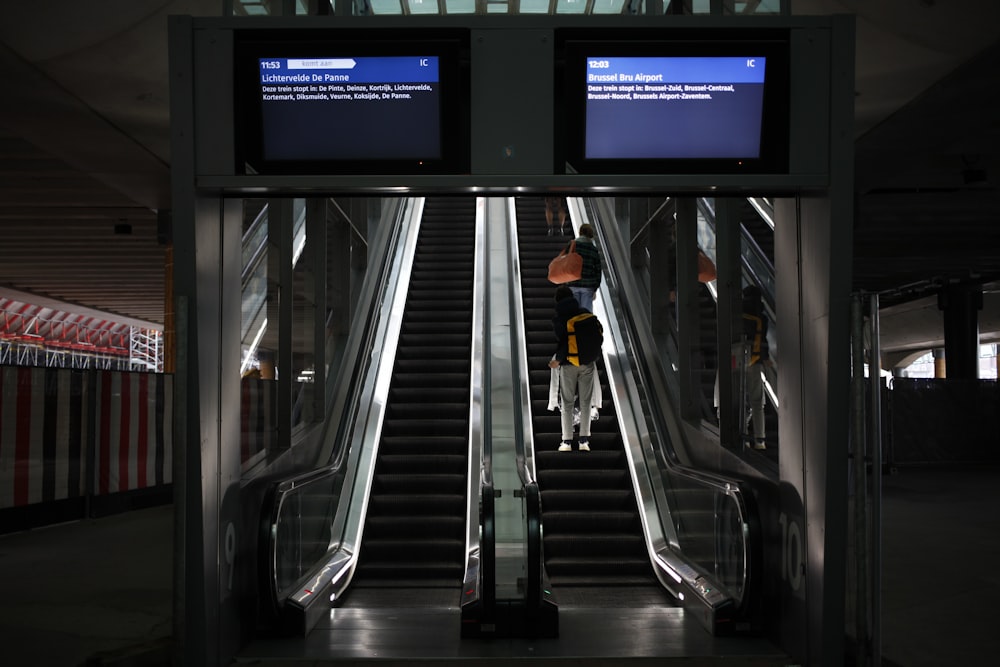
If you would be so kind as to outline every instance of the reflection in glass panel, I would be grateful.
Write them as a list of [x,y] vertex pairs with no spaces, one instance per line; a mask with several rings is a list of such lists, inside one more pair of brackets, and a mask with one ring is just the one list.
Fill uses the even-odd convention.
[[[239,5],[234,5],[233,10],[234,15],[244,14],[250,16],[261,16],[269,14],[269,9],[265,0],[241,0]],[[239,9],[242,8],[242,13]]]
[[311,253],[305,252],[308,239],[306,232],[306,211],[305,200],[296,199],[293,208],[293,232],[292,259],[293,263],[292,340],[292,376],[293,388],[292,425],[312,422],[314,418],[313,410],[315,349],[315,315],[316,311],[314,295],[315,273]]
[[370,0],[371,11],[373,15],[402,15],[402,6],[400,0]]
[[436,0],[407,0],[409,10],[411,15],[419,15],[438,14],[438,5]]
[[447,15],[448,14],[474,14],[476,11],[476,4],[475,0],[446,0],[445,5]]
[[780,0],[725,0],[723,14],[780,14]]
[[692,14],[711,14],[711,0],[692,0]]
[[498,14],[507,13],[509,8],[506,2],[492,2],[487,4],[487,14]]
[[241,461],[245,471],[266,455],[267,450],[274,446],[275,403],[273,353],[262,349],[269,330],[267,314],[268,294],[268,208],[265,200],[243,200],[242,268],[241,285]]
[[585,0],[558,0],[556,11],[557,14],[585,14],[587,4]]
[[550,5],[549,0],[522,0],[520,3],[520,14],[548,14]]
[[[621,14],[626,0],[595,0],[592,7],[591,14]],[[640,12],[643,10],[640,7]]]

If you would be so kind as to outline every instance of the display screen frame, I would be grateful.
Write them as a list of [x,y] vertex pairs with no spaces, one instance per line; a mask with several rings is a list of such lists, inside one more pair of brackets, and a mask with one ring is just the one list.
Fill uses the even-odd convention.
[[[707,29],[702,30],[636,29],[625,31],[607,30],[600,32],[571,29],[557,31],[557,89],[554,124],[556,173],[601,174],[787,174],[789,170],[789,133],[790,101],[789,34],[787,29],[740,30],[737,35],[731,30]],[[766,66],[761,103],[761,118],[758,154],[717,157],[705,155],[588,157],[588,97],[587,60],[596,58],[766,58]],[[661,127],[650,127],[647,131],[670,131],[669,120]],[[619,129],[612,125],[603,132],[615,132]]]
[[[395,29],[331,29],[311,30],[306,37],[301,31],[247,30],[237,31],[234,40],[234,114],[235,170],[239,174],[290,175],[373,175],[459,174],[468,173],[470,162],[470,69],[468,30],[433,27],[416,34],[411,30]],[[261,78],[261,61],[269,59],[341,59],[346,58],[366,59],[387,58],[428,58],[437,61],[437,119],[427,126],[438,140],[420,142],[393,153],[391,142],[371,154],[337,155],[334,147],[324,153],[308,143],[308,135],[303,135],[301,149],[295,149],[296,136],[289,144],[290,150],[279,156],[268,148],[289,130],[284,126],[277,126],[265,111]],[[335,106],[325,118],[322,110],[305,116],[311,125],[329,121],[333,130],[349,132],[351,117],[356,111],[340,117]],[[385,113],[377,115],[379,126],[398,131],[407,119],[401,117],[399,125],[386,121]],[[324,102],[307,101],[313,106]]]

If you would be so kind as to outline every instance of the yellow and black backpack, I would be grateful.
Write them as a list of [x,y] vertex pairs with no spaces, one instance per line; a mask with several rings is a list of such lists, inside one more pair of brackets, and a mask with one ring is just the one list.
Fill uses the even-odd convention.
[[598,318],[590,312],[584,312],[567,319],[568,347],[567,360],[572,364],[578,366],[588,364],[598,359],[601,353],[603,341],[603,328]]

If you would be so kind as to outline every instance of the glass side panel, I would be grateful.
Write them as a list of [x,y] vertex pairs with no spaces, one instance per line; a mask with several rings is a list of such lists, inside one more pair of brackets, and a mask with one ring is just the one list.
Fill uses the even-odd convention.
[[292,425],[311,423],[319,419],[315,402],[315,378],[317,353],[315,347],[316,318],[318,309],[315,300],[317,274],[327,268],[314,266],[313,254],[309,246],[310,238],[306,231],[306,211],[305,200],[296,199],[294,207],[293,250],[292,315],[293,327],[292,336],[293,390]]
[[703,486],[682,475],[665,471],[665,486],[670,506],[670,517],[674,524],[680,550],[684,555],[706,572],[712,575],[737,600],[744,594],[747,548],[744,522],[738,505],[734,497],[716,488]]
[[244,226],[242,252],[241,331],[241,360],[240,373],[241,417],[240,421],[241,463],[244,470],[248,470],[262,458],[275,446],[275,432],[276,414],[273,366],[262,366],[260,346],[268,331],[267,307],[268,299],[268,207],[264,200],[245,199],[243,203],[244,213]]
[[550,4],[549,0],[522,0],[520,4],[520,14],[548,14]]
[[447,15],[448,14],[476,14],[476,4],[475,0],[446,0],[445,5]]
[[[595,0],[592,7],[591,14],[621,14],[625,5],[625,0]],[[644,2],[643,6],[639,11],[644,11]]]
[[370,0],[370,4],[373,15],[402,15],[402,5],[400,0]]
[[725,0],[723,4],[723,14],[751,14],[758,15],[781,14],[780,0]]
[[407,0],[409,11],[411,15],[416,15],[439,14],[439,9],[436,0]]
[[332,474],[292,489],[285,494],[280,505],[274,527],[274,559],[275,585],[280,598],[295,587],[304,575],[325,558],[331,547],[334,538],[331,531],[344,478],[341,474]]
[[587,6],[585,0],[557,0],[556,13],[559,14],[575,15],[580,14],[585,14]]

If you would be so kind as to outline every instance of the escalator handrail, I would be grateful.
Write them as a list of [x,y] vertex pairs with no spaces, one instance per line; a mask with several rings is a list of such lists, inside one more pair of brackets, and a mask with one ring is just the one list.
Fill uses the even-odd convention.
[[540,494],[534,457],[534,445],[533,426],[528,416],[532,414],[530,390],[530,375],[528,366],[523,298],[521,288],[522,280],[517,229],[516,199],[512,197],[507,200],[508,260],[508,281],[511,329],[511,354],[512,384],[516,391],[514,417],[514,443],[525,513],[527,571],[525,590],[525,602],[531,614],[539,614],[546,601],[544,597],[545,583],[548,579],[544,564]]
[[511,326],[511,361],[513,385],[516,389],[516,403],[521,408],[514,411],[515,427],[515,450],[517,454],[517,466],[522,486],[537,484],[537,475],[534,459],[534,444],[532,424],[526,416],[531,414],[530,376],[524,338],[525,324],[523,299],[521,291],[521,270],[518,246],[516,203],[515,198],[509,198],[507,210],[508,248],[508,279]]
[[774,216],[774,211],[772,203],[763,198],[757,197],[748,197],[747,199],[750,204],[769,228],[774,231],[775,227]]
[[494,556],[495,534],[492,457],[492,444],[488,432],[490,402],[485,399],[483,388],[490,386],[490,368],[484,357],[490,345],[487,318],[490,308],[488,287],[485,199],[479,198],[476,204],[474,270],[473,284],[469,404],[469,456],[467,476],[466,551],[465,573],[462,591],[463,606],[477,601],[486,608],[486,613],[492,617],[495,598],[495,571]]

